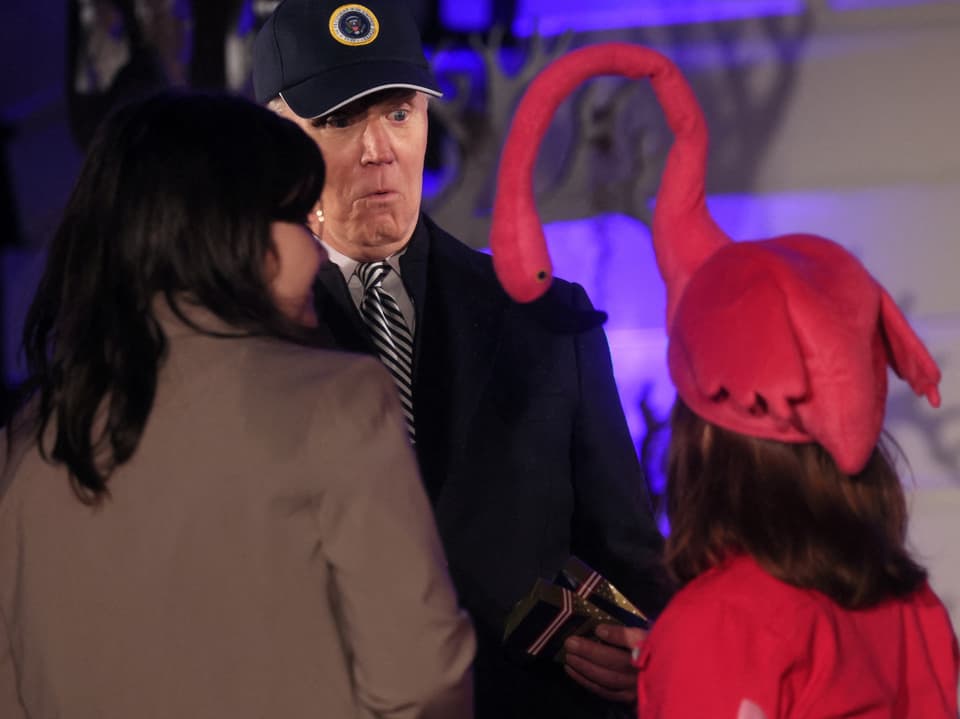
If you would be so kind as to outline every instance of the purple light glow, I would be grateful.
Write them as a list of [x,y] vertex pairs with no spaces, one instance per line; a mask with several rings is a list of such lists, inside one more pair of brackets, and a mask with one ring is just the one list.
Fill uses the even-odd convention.
[[[726,21],[757,17],[798,14],[805,11],[804,0],[684,0],[592,0],[588,5],[579,0],[520,0],[512,29],[517,36],[529,36],[536,31],[545,36],[555,35],[568,31],[583,32],[635,27]],[[442,23],[450,29],[463,32],[483,31],[492,25],[492,10],[490,0],[466,3],[461,0],[445,0],[440,5]],[[919,0],[834,0],[834,3],[866,6],[882,4],[916,4]]]
[[463,32],[473,32],[485,30],[490,26],[492,13],[491,0],[472,0],[468,3],[461,0],[447,0],[440,5],[440,14],[443,25],[452,30]]
[[680,2],[673,0],[592,0],[587,6],[580,0],[523,0],[519,5],[513,29],[518,36],[528,36],[536,32],[546,36],[559,34],[568,31],[598,31],[622,28],[738,20],[753,17],[800,14],[806,9],[803,0],[687,0]]
[[839,11],[886,8],[906,6],[915,6],[927,4],[934,4],[942,2],[942,0],[830,0],[830,5],[831,9]]
[[[657,269],[648,228],[638,220],[621,215],[601,215],[592,218],[548,224],[544,227],[555,276],[582,284],[596,307],[607,312],[609,318],[605,328],[609,343],[618,390],[632,436],[638,441],[648,433],[641,402],[661,420],[666,418],[675,394],[666,370],[665,299],[664,287]],[[658,464],[647,468],[654,488],[662,489],[663,479]]]

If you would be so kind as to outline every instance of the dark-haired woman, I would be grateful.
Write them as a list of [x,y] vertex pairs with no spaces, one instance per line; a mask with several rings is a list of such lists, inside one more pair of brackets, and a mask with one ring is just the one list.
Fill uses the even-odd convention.
[[323,256],[303,223],[322,191],[323,162],[314,144],[293,124],[243,100],[214,96],[163,95],[128,106],[105,122],[92,146],[57,232],[24,330],[30,397],[6,433],[0,489],[0,717],[225,717],[470,716],[471,627],[456,604],[426,498],[420,484],[391,379],[377,361],[324,350],[322,332],[314,326],[310,286]]

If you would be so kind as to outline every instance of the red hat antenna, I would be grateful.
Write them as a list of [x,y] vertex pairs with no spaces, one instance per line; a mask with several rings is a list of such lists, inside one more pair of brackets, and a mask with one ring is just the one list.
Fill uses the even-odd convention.
[[699,416],[735,432],[787,442],[820,442],[845,472],[856,473],[865,465],[882,429],[886,398],[888,365],[934,406],[939,406],[939,368],[886,291],[846,249],[828,239],[798,234],[750,242],[732,242],[711,218],[704,199],[708,136],[703,114],[689,85],[671,60],[651,49],[623,43],[605,43],[575,50],[553,62],[534,79],[518,106],[504,149],[499,170],[490,242],[496,274],[509,295],[519,302],[531,302],[546,292],[552,278],[551,264],[533,194],[533,169],[540,144],[559,104],[584,80],[601,74],[649,79],[675,138],[665,165],[654,212],[653,241],[658,267],[667,289],[668,366],[679,395]]

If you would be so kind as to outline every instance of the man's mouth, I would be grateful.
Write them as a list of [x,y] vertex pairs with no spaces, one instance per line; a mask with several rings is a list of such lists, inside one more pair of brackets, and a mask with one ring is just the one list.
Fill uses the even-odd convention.
[[391,190],[376,190],[361,196],[363,197],[360,199],[377,200],[389,199],[399,194]]

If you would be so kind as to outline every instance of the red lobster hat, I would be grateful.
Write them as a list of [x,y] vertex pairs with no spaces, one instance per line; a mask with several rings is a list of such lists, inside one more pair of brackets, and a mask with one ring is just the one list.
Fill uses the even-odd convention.
[[819,442],[848,475],[862,470],[881,433],[887,394],[887,364],[934,407],[939,406],[939,368],[887,292],[846,249],[828,239],[802,233],[748,242],[732,242],[709,215],[704,197],[708,135],[703,114],[689,85],[673,62],[651,49],[623,43],[603,43],[572,51],[550,65],[533,80],[516,111],[500,163],[490,243],[496,272],[506,291],[519,303],[540,298],[550,284],[551,265],[533,195],[532,175],[541,140],[559,104],[584,80],[603,74],[649,79],[675,138],[668,156],[656,200],[652,235],[657,263],[667,291],[668,368],[679,395],[691,409],[706,420],[739,433],[786,442]]

